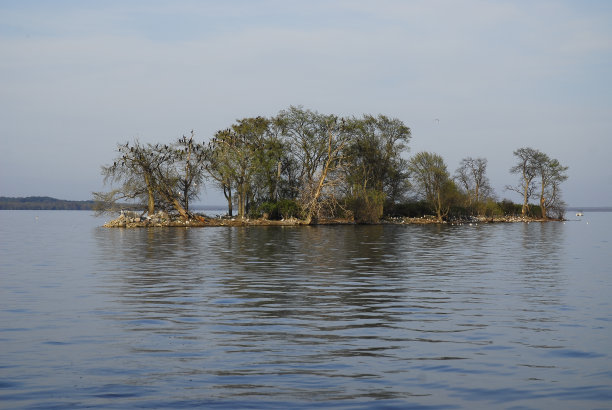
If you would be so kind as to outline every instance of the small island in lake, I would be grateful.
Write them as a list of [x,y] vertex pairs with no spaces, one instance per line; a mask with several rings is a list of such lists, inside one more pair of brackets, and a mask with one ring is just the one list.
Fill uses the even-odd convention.
[[[172,215],[162,211],[150,216],[132,211],[121,211],[118,217],[104,224],[104,227],[113,228],[168,227],[218,227],[225,226],[229,227],[248,226],[281,226],[322,225],[352,225],[360,223],[350,218],[325,218],[313,221],[308,224],[303,220],[297,218],[279,219],[268,219],[267,215],[257,218],[241,218],[225,216],[217,216],[211,217],[204,214],[191,214],[190,218],[185,219],[176,214]],[[431,224],[470,225],[482,223],[541,222],[559,220],[550,218],[544,219],[531,216],[523,217],[518,215],[498,216],[468,216],[459,218],[455,217],[440,221],[432,215],[425,215],[420,217],[388,217],[379,219],[375,224],[394,224],[398,225],[413,224]]]
[[[118,144],[114,163],[102,167],[103,180],[114,187],[109,192],[94,192],[95,207],[101,212],[117,212],[128,205],[136,214],[124,213],[104,226],[200,226],[345,224],[501,222],[562,219],[565,210],[559,185],[567,179],[567,167],[537,149],[525,147],[513,151],[517,163],[509,171],[518,176],[518,184],[504,188],[520,195],[523,201],[519,206],[508,199],[498,200],[486,174],[487,158],[464,157],[452,176],[443,158],[435,153],[422,151],[406,159],[412,131],[401,120],[384,116],[339,117],[292,106],[270,118],[260,116],[240,119],[225,129],[218,131],[206,142],[195,142],[194,132],[171,143],[143,144],[136,140]],[[197,199],[205,182],[219,189],[227,200],[227,217],[212,218],[190,211],[190,203]],[[539,200],[536,205],[528,203],[533,196]]]

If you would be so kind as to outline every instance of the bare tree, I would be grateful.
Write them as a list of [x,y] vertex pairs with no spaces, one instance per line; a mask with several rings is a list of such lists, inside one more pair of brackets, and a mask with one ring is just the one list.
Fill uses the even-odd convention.
[[204,177],[204,171],[206,163],[206,152],[204,146],[194,142],[194,131],[192,130],[189,138],[185,136],[178,139],[172,147],[174,156],[173,160],[178,174],[177,187],[180,194],[180,202],[188,213],[190,200],[197,199],[201,190]]
[[156,202],[156,195],[154,169],[159,166],[160,158],[151,151],[149,147],[142,145],[137,139],[133,143],[117,144],[117,151],[119,155],[114,161],[112,165],[102,166],[102,174],[104,177],[104,183],[115,183],[120,182],[121,186],[108,192],[94,192],[94,199],[105,204],[106,207],[111,207],[119,201],[126,200],[130,201],[138,199],[145,200],[147,212],[151,215],[155,212]]
[[149,215],[153,214],[157,206],[167,205],[173,208],[185,219],[189,219],[189,214],[180,202],[177,186],[179,178],[174,165],[175,155],[170,147],[150,144],[144,145],[137,140],[132,143],[118,144],[117,149],[119,155],[111,165],[101,167],[105,183],[115,183],[120,182],[121,186],[108,192],[94,192],[94,198],[111,206],[120,200],[144,199],[146,203],[146,210]]
[[[329,124],[327,132],[327,150],[323,157],[323,162],[317,175],[312,179],[311,183],[305,186],[300,197],[300,201],[305,214],[305,223],[310,224],[318,219],[321,208],[331,202],[336,203],[336,198],[335,193],[343,180],[343,175],[340,171],[343,165],[342,151],[347,142],[346,134],[344,134],[339,130],[334,130],[333,124]],[[324,201],[320,200],[324,197]]]
[[325,115],[298,107],[291,106],[288,110],[282,111],[274,120],[280,130],[280,134],[289,150],[294,163],[298,170],[298,185],[296,198],[305,213],[305,222],[309,224],[317,219],[323,206],[334,202],[335,195],[343,175],[339,171],[343,164],[343,150],[348,139],[344,124],[347,120],[341,120],[333,115]]
[[538,174],[538,162],[544,154],[538,150],[527,147],[516,149],[513,154],[517,159],[517,164],[510,169],[510,173],[517,174],[520,176],[518,185],[514,186],[506,185],[506,189],[514,191],[522,195],[523,196],[522,215],[526,216],[529,210],[529,200],[535,190],[534,181]]
[[455,172],[455,180],[464,191],[468,199],[468,207],[479,209],[479,205],[483,199],[487,198],[493,195],[493,190],[486,175],[487,159],[483,158],[478,158],[466,157],[461,161],[460,165]]
[[551,159],[546,155],[541,155],[537,164],[538,172],[541,181],[540,192],[540,205],[543,219],[549,219],[548,210],[556,211],[557,215],[563,214],[564,206],[561,196],[560,184],[569,178],[566,173],[568,166],[562,166],[557,159]]

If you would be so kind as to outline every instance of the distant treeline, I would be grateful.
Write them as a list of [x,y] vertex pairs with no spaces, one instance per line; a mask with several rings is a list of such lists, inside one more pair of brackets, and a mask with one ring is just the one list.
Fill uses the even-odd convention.
[[29,197],[0,197],[0,210],[92,210],[94,206],[94,201],[76,201],[64,200],[43,196],[31,196]]

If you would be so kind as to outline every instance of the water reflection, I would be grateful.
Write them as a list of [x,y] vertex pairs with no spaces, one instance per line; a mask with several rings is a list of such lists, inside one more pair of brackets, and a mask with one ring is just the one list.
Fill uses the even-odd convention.
[[533,223],[520,225],[522,233],[521,248],[516,250],[518,266],[517,272],[519,278],[522,282],[522,299],[533,306],[540,305],[561,304],[562,290],[565,286],[567,278],[564,276],[562,266],[564,256],[562,251],[565,247],[563,231],[564,224],[554,223]]
[[[539,349],[566,348],[564,341],[554,336],[560,322],[567,319],[561,309],[566,288],[563,271],[564,230],[560,224],[462,226],[430,226],[253,227],[235,228],[113,230],[97,231],[98,264],[106,292],[117,304],[104,316],[123,330],[139,336],[124,339],[125,348],[142,367],[138,374],[152,384],[158,377],[182,388],[182,396],[194,400],[209,396],[224,401],[242,396],[276,402],[314,401],[325,403],[383,400],[390,406],[406,404],[454,403],[432,398],[441,393],[460,396],[466,401],[493,401],[494,394],[516,404],[534,395],[531,380],[552,381],[557,365]],[[465,383],[455,375],[471,375]],[[516,389],[504,389],[509,379]],[[473,384],[487,387],[474,391]]]

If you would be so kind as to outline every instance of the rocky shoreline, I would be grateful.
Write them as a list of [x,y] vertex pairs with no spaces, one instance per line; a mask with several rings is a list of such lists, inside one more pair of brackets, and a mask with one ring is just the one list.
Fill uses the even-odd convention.
[[[102,225],[108,228],[132,228],[155,227],[216,227],[225,226],[229,227],[244,226],[301,226],[306,225],[302,220],[294,218],[283,220],[270,220],[262,218],[254,219],[246,219],[223,217],[214,218],[199,214],[195,214],[192,218],[187,220],[161,212],[150,217],[131,212],[124,212],[118,217]],[[528,217],[515,216],[493,217],[472,217],[439,222],[432,215],[418,218],[398,217],[382,219],[378,224],[395,224],[399,225],[416,224],[474,225],[480,223],[493,223],[540,222],[555,221],[555,219],[546,220]],[[347,219],[323,219],[318,221],[316,225],[356,225],[354,221]]]

